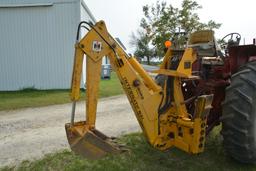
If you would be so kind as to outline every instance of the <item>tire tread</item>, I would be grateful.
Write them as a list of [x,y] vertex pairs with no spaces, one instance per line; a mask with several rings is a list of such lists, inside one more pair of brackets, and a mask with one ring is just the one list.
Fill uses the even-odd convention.
[[223,144],[225,149],[230,156],[239,161],[245,163],[256,163],[256,132],[255,134],[256,122],[255,120],[256,116],[256,99],[256,62],[251,62],[240,68],[240,70],[231,77],[231,85],[226,88],[226,96],[224,102],[222,103],[223,113],[220,119],[222,123],[222,128],[221,133],[223,137]]

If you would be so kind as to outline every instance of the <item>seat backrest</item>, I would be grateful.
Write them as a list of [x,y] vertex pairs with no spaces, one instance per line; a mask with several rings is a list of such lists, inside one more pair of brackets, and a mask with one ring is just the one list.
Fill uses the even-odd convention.
[[189,38],[189,45],[194,44],[204,43],[213,42],[214,40],[214,32],[211,30],[203,30],[201,31],[197,31],[191,34]]
[[192,48],[196,49],[199,57],[210,56],[208,57],[215,56],[216,56],[217,53],[216,48],[214,34],[215,33],[211,30],[203,30],[201,31],[197,31],[191,34],[189,38],[188,45],[188,47],[192,47]]

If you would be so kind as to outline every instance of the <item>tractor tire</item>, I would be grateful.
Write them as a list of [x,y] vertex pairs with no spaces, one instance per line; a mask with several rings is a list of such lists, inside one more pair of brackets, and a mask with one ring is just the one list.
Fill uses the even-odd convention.
[[250,62],[240,68],[231,78],[231,82],[230,86],[226,88],[225,100],[222,105],[223,113],[220,119],[222,122],[222,129],[221,133],[223,137],[223,141],[224,147],[228,155],[237,160],[243,163],[256,163],[256,62]]

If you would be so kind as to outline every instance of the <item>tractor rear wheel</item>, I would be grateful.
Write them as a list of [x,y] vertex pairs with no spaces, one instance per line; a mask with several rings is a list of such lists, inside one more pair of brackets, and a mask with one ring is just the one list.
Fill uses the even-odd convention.
[[231,79],[231,84],[226,90],[225,100],[222,105],[223,111],[223,116],[221,117],[222,125],[222,129],[221,133],[224,139],[224,147],[227,153],[233,158],[241,162],[246,163],[256,163],[256,62],[250,62],[240,68],[238,72],[233,75]]

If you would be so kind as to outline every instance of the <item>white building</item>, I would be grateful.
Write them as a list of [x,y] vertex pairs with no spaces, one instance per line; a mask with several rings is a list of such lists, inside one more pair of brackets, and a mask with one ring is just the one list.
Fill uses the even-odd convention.
[[[0,91],[5,91],[20,90],[25,88],[48,89],[70,89],[74,54],[74,43],[75,43],[77,27],[80,21],[91,21],[95,23],[96,21],[83,0],[1,0],[0,3]],[[83,72],[83,82],[85,82],[85,72]]]

